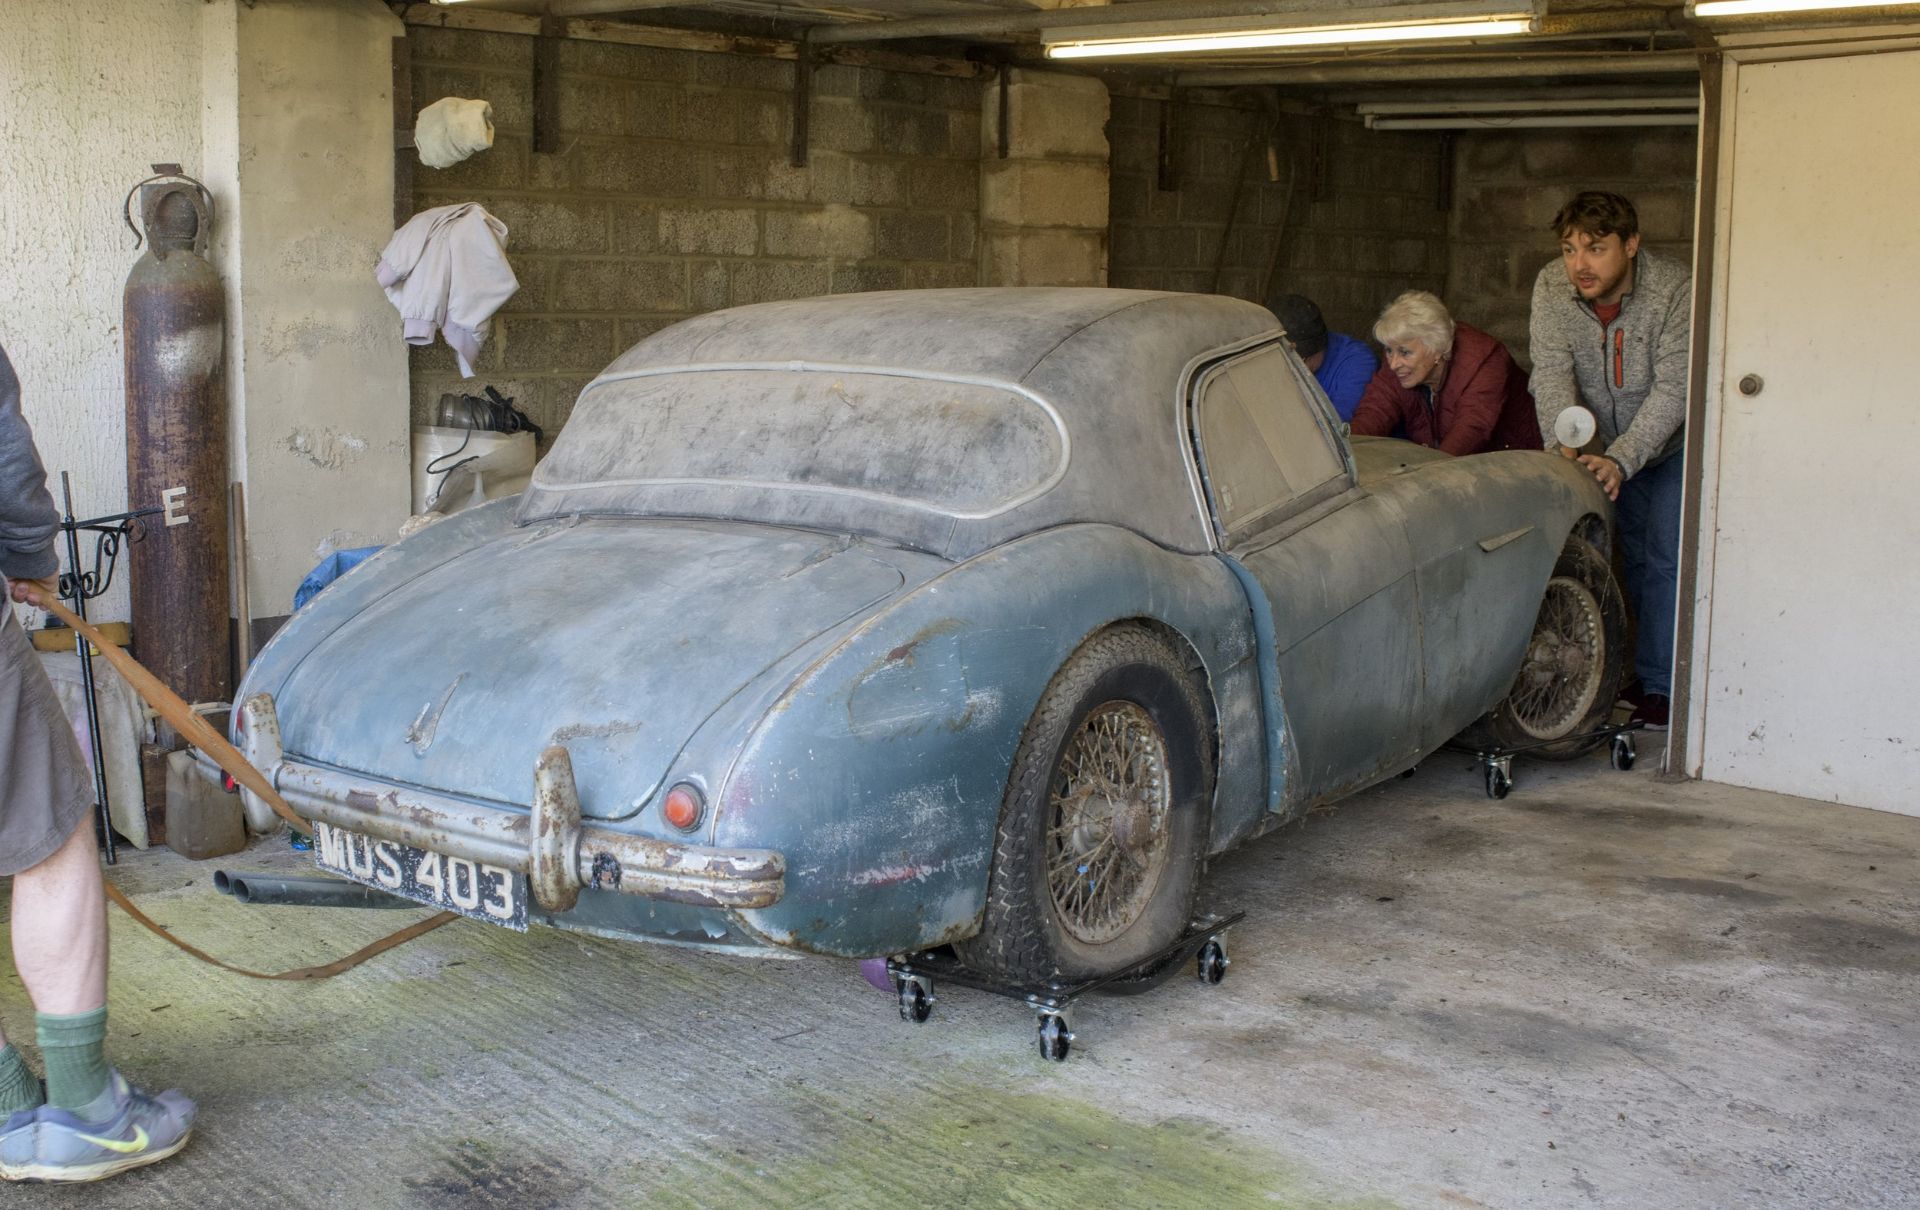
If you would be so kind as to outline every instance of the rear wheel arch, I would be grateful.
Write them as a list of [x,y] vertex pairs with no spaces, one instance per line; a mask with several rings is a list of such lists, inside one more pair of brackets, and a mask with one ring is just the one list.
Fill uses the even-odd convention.
[[[984,973],[1018,982],[1110,973],[1140,960],[1178,936],[1194,906],[1205,867],[1216,782],[1217,724],[1203,663],[1194,647],[1173,628],[1149,618],[1129,618],[1104,625],[1086,637],[1056,670],[1023,730],[1000,811],[980,932],[956,944],[963,959]],[[1108,747],[1128,755],[1114,769],[1087,776],[1085,758]]]
[[1219,766],[1219,705],[1215,695],[1212,675],[1195,645],[1177,627],[1158,619],[1146,615],[1116,620],[1102,630],[1123,625],[1138,625],[1159,636],[1180,652],[1189,672],[1196,680],[1207,714],[1206,722],[1211,744],[1211,764],[1216,771]]

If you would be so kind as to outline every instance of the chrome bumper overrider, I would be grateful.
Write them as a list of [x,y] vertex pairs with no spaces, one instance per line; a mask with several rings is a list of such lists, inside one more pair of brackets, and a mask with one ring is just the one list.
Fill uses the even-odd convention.
[[365,835],[526,873],[534,900],[549,912],[571,910],[582,888],[616,891],[705,907],[760,908],[776,903],[784,892],[784,856],[773,850],[715,848],[655,839],[596,826],[584,826],[567,748],[558,745],[545,749],[534,765],[534,801],[527,810],[496,808],[284,758],[276,710],[270,694],[254,694],[239,706],[240,749],[302,816]]

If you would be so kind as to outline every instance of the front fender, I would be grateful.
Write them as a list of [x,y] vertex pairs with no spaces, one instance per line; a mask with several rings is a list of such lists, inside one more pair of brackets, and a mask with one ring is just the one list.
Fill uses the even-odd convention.
[[1073,525],[1031,535],[971,559],[929,580],[835,643],[802,671],[753,728],[715,797],[714,844],[750,843],[779,850],[787,859],[787,893],[777,905],[738,913],[738,920],[772,944],[847,956],[870,956],[930,947],[972,934],[981,918],[1001,801],[1022,731],[1053,674],[1089,634],[1118,621],[1137,618],[1161,621],[1186,638],[1204,668],[1221,739],[1216,801],[1234,806],[1214,813],[1215,842],[1242,833],[1265,809],[1263,734],[1251,612],[1241,586],[1217,558],[1169,552],[1128,531],[1100,525]]

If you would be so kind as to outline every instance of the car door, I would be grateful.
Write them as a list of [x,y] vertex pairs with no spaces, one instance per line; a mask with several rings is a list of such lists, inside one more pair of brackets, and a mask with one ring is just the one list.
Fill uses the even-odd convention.
[[1357,487],[1347,448],[1333,427],[1331,410],[1283,346],[1272,342],[1226,357],[1195,375],[1190,422],[1222,552],[1249,590],[1263,647],[1263,673],[1274,681],[1266,697],[1281,717],[1269,719],[1270,757],[1276,764],[1273,809],[1292,812],[1329,800],[1406,767],[1417,753],[1422,687],[1418,599],[1406,530],[1396,506]]
[[1537,486],[1528,479],[1500,472],[1500,464],[1526,455],[1488,454],[1432,461],[1379,485],[1375,493],[1399,506],[1415,556],[1425,693],[1422,751],[1437,748],[1506,695],[1526,651],[1546,583],[1566,534],[1537,523]]

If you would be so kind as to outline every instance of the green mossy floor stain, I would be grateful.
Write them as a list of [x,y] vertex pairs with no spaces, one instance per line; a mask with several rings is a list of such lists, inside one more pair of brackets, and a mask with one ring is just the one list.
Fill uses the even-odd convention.
[[682,1170],[635,1182],[636,1203],[669,1210],[887,1205],[1082,1210],[1086,1207],[1277,1206],[1300,1210],[1390,1210],[1394,1202],[1328,1196],[1294,1167],[1236,1141],[1228,1130],[1182,1117],[1143,1126],[1068,1098],[980,1089],[965,1104],[914,1110],[909,1096],[828,1141],[815,1139],[805,1159],[719,1155],[696,1171]]
[[[184,958],[115,913],[110,1049],[117,1064],[158,1088],[177,1084],[201,1101],[205,1128],[187,1153],[144,1178],[165,1185],[166,1197],[129,1180],[102,1210],[162,1204],[231,1205],[270,1184],[275,1205],[540,1210],[587,1208],[1012,1207],[1030,1210],[1192,1206],[1380,1210],[1389,1203],[1351,1196],[1353,1189],[1197,1112],[1158,1120],[1151,1103],[1100,1104],[1098,1055],[1077,1055],[1062,1069],[1041,1062],[1002,1018],[961,1012],[947,1035],[874,1034],[894,1009],[841,966],[745,963],[538,932],[524,936],[475,926],[444,929],[336,980],[312,984],[260,983],[221,975]],[[266,969],[300,965],[344,952],[398,925],[395,913],[242,908],[203,887],[176,887],[143,895],[160,921],[195,943]],[[0,1014],[28,1020],[23,988],[0,966]]]

